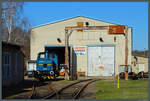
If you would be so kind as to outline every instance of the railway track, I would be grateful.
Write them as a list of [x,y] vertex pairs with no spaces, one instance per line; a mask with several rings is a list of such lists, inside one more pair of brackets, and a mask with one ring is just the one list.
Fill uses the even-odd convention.
[[31,92],[30,99],[34,99],[34,96],[35,98],[37,93],[36,89],[38,85],[38,83],[37,82],[33,82],[32,91]]
[[[33,82],[33,84],[31,92],[29,99],[39,99],[44,96],[53,92],[55,92],[55,89],[51,87],[51,82],[44,82],[44,83],[39,81],[37,82]],[[45,85],[42,84],[46,83],[45,84]],[[42,85],[43,85],[43,86],[42,87]]]
[[42,98],[43,99],[78,99],[79,98],[81,94],[84,90],[89,84],[99,80],[101,79],[85,79],[87,80],[82,80],[72,83],[68,85],[67,85],[59,90],[57,91],[55,91],[49,95]]

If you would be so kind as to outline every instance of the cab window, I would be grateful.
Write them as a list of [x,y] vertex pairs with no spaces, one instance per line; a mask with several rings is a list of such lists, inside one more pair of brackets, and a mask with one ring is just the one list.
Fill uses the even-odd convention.
[[40,59],[44,59],[45,58],[45,54],[40,54],[39,57]]

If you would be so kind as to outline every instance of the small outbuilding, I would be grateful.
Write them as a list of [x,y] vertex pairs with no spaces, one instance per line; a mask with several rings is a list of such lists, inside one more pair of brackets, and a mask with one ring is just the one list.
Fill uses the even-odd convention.
[[14,44],[6,42],[2,42],[2,85],[5,86],[15,85],[24,80],[24,55],[22,51],[21,50],[21,46]]
[[147,56],[137,55],[133,55],[132,58],[132,71],[136,73],[143,72],[148,72],[148,57]]

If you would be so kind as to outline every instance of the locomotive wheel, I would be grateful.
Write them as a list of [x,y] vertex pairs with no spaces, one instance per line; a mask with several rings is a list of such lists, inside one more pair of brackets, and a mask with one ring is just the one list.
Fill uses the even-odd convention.
[[143,80],[144,76],[144,72],[142,71],[138,73],[138,78],[142,78]]
[[122,71],[119,75],[120,79],[124,79],[125,77],[125,73],[123,72]]

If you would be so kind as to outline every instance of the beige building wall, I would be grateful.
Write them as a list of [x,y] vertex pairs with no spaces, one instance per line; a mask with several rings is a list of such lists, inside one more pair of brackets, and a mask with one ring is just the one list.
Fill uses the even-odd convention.
[[[86,48],[86,54],[84,55],[77,55],[77,71],[80,72],[85,72],[87,75],[87,45],[115,45],[115,72],[117,75],[119,65],[121,65],[125,64],[125,36],[123,35],[110,35],[108,34],[108,30],[84,30],[83,32],[73,31],[70,36],[69,39],[69,44],[75,46],[85,46]],[[84,17],[77,17],[75,18],[74,18],[58,22],[38,27],[32,29],[31,33],[30,52],[30,57],[32,60],[36,60],[37,56],[38,53],[44,51],[44,46],[47,45],[65,45],[65,27],[72,26],[77,26],[77,22],[89,22],[89,26],[103,26],[114,25],[110,23],[109,23]],[[132,37],[131,28],[128,28],[128,64],[131,65],[131,41]],[[100,42],[98,37],[102,37],[104,41],[105,42]],[[62,40],[62,44],[57,41],[57,38],[59,38]],[[114,42],[114,37],[116,37],[116,42]]]

